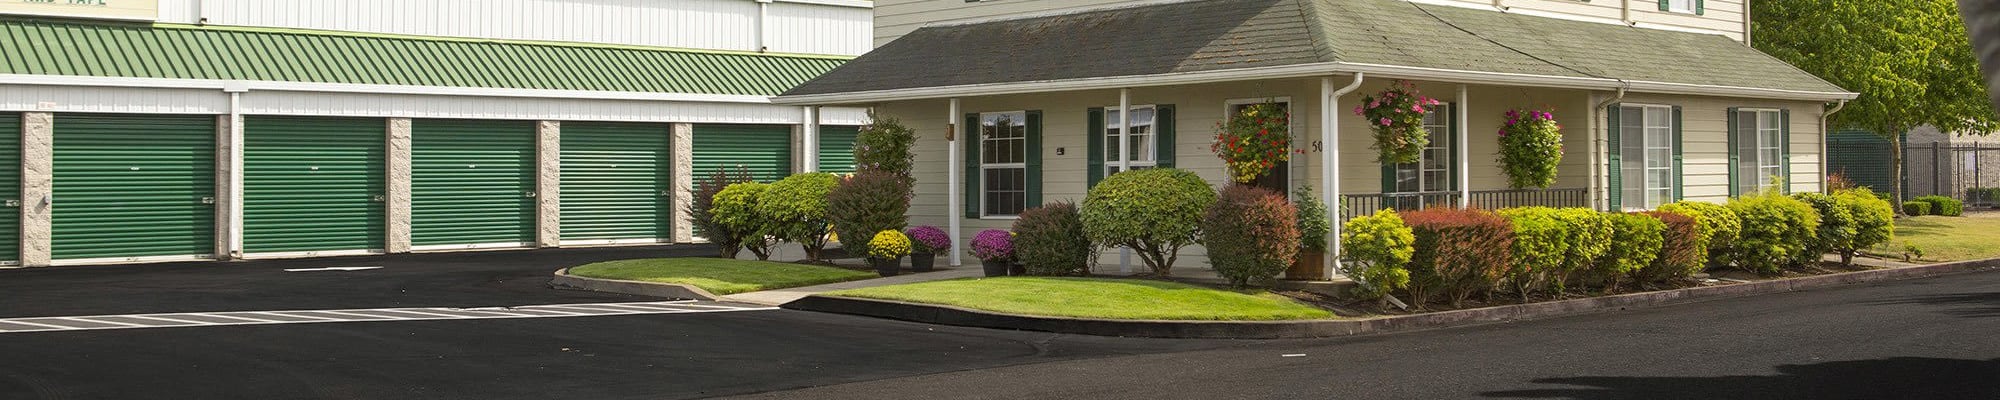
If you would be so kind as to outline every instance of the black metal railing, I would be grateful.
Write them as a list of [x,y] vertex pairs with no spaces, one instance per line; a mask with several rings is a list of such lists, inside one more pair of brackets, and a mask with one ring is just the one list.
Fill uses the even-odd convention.
[[[1580,188],[1561,188],[1557,189],[1522,189],[1470,191],[1470,205],[1481,209],[1493,209],[1534,206],[1559,207],[1589,207],[1588,190]],[[1343,220],[1369,214],[1382,209],[1392,209],[1404,211],[1435,207],[1456,207],[1461,193],[1454,191],[1432,192],[1382,193],[1343,195]]]

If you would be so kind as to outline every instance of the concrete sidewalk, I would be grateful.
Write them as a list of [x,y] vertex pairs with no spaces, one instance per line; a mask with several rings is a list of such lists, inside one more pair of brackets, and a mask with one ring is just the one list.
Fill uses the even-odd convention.
[[957,267],[941,267],[932,272],[902,274],[890,277],[793,288],[761,291],[720,296],[720,300],[774,306],[794,301],[811,295],[839,290],[922,282],[984,276],[982,268],[976,264]]

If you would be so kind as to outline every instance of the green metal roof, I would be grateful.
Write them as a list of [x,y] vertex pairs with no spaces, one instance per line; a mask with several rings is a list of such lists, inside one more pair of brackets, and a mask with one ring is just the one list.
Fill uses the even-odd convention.
[[33,20],[0,20],[0,74],[264,81],[457,87],[773,96],[845,62],[843,58],[699,51],[616,46],[598,46],[291,31],[208,28],[129,24],[97,24]]

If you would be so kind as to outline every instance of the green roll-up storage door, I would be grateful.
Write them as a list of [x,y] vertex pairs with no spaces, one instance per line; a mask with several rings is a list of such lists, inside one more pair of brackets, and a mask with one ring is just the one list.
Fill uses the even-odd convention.
[[693,141],[692,146],[694,170],[692,174],[697,181],[704,181],[719,168],[726,168],[733,173],[740,167],[752,173],[756,181],[773,182],[791,174],[791,125],[747,125],[699,124],[693,126]]
[[20,148],[22,121],[22,115],[18,113],[0,113],[0,135],[5,135],[0,140],[0,201],[6,202],[6,207],[0,207],[0,262],[17,266],[19,257],[21,201],[20,192]]
[[821,126],[819,137],[818,155],[819,161],[818,167],[821,172],[840,173],[850,173],[856,171],[855,159],[853,151],[859,128],[858,126]]
[[154,256],[212,256],[214,252],[215,115],[127,115],[59,114],[55,115],[53,169],[53,259],[132,258]]
[[561,237],[564,241],[585,240],[663,239],[671,237],[672,203],[670,125],[657,124],[589,122],[563,122],[561,129]]
[[244,221],[243,245],[245,253],[300,252],[382,249],[384,245],[385,147],[386,118],[354,118],[246,116],[244,124]]
[[536,204],[534,197],[536,158],[536,133],[534,123],[529,121],[453,120],[413,120],[412,125],[412,182],[411,241],[414,246],[525,244],[533,241]]

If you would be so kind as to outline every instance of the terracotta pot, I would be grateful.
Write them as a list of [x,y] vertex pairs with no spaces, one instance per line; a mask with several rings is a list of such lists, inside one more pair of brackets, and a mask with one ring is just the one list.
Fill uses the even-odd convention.
[[1313,281],[1330,279],[1323,266],[1325,254],[1322,252],[1301,250],[1295,258],[1294,262],[1285,273],[1285,280],[1306,280]]

